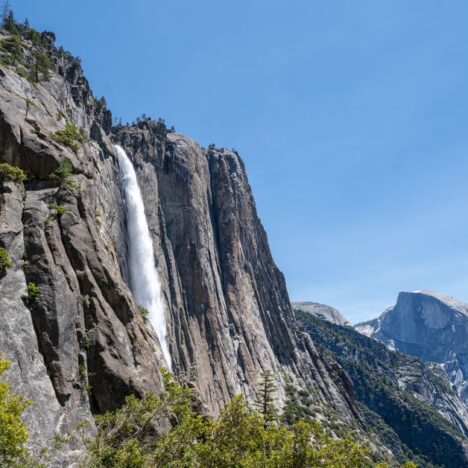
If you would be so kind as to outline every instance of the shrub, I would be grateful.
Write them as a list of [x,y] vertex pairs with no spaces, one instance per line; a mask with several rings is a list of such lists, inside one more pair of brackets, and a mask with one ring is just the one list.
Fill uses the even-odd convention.
[[55,132],[52,136],[53,140],[70,148],[75,152],[78,150],[78,143],[83,144],[86,142],[86,138],[83,132],[78,129],[74,124],[67,123],[64,128]]
[[7,250],[2,247],[0,247],[0,272],[1,272],[8,268],[11,268],[12,265]]
[[55,181],[59,181],[61,182],[66,180],[73,175],[73,166],[71,161],[69,158],[65,157],[61,162],[56,170],[49,175],[49,179]]
[[149,312],[148,309],[143,306],[138,306],[138,308],[142,316],[145,321],[147,320],[149,316]]
[[23,56],[23,52],[21,46],[21,42],[19,36],[12,36],[4,39],[0,41],[0,50],[5,53],[7,58],[6,62],[10,65],[14,65],[18,62],[21,62]]
[[49,207],[50,209],[55,210],[58,216],[62,216],[64,213],[68,211],[68,210],[64,205],[50,204]]
[[25,172],[21,169],[15,166],[13,166],[7,163],[0,163],[0,183],[3,183],[5,181],[22,182],[27,179]]
[[[26,450],[24,446],[28,439],[28,431],[21,419],[22,412],[31,404],[24,397],[13,393],[9,384],[0,379],[0,466],[21,466],[20,462],[27,454]],[[8,370],[11,364],[8,360],[0,359],[0,378]]]
[[73,180],[68,180],[67,183],[69,187],[75,190],[80,190],[81,188],[81,187],[77,182]]
[[31,304],[35,302],[40,293],[40,290],[38,286],[33,282],[29,282],[27,287],[28,297],[28,302]]
[[28,29],[25,35],[26,39],[27,39],[33,42],[33,44],[37,46],[42,44],[42,39],[41,34],[36,30],[31,28],[29,29]]

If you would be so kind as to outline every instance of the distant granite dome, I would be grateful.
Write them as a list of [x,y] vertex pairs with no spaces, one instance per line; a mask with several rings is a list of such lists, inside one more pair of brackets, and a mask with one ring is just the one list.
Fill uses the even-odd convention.
[[388,309],[377,319],[355,325],[355,329],[363,334],[374,338],[386,343],[391,348],[418,357],[424,360],[441,364],[462,400],[468,403],[468,304],[451,297],[436,292],[426,291],[400,292],[395,306]]
[[337,325],[345,326],[350,324],[347,318],[337,309],[330,306],[318,303],[310,302],[291,302],[291,305],[294,310],[299,310],[310,313],[315,316],[326,320]]

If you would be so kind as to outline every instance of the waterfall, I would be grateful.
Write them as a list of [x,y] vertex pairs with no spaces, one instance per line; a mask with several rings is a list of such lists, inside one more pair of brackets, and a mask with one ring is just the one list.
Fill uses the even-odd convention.
[[164,300],[162,296],[160,279],[154,263],[154,251],[145,213],[143,200],[133,165],[125,152],[121,147],[116,145],[119,164],[123,180],[126,205],[130,278],[132,293],[138,305],[146,308],[149,313],[149,320],[159,339],[164,356],[170,370],[171,366],[171,358],[168,347]]

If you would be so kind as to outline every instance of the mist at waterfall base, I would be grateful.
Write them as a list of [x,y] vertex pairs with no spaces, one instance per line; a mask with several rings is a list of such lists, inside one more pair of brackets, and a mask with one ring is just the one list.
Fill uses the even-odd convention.
[[161,345],[164,356],[170,369],[172,364],[167,342],[167,332],[165,314],[165,304],[162,296],[160,279],[154,263],[154,255],[153,246],[148,226],[142,197],[133,165],[126,153],[120,146],[116,145],[120,170],[122,175],[126,204],[127,226],[130,278],[132,293],[137,304],[146,308],[149,313],[149,320],[157,335]]

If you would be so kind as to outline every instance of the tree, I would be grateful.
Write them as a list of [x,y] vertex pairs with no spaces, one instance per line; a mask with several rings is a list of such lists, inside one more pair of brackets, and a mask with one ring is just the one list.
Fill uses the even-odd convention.
[[[21,418],[22,413],[31,403],[22,396],[13,393],[9,384],[0,379],[0,461],[0,466],[14,466],[27,456],[27,452],[24,446],[28,438],[28,432],[26,427]],[[2,378],[3,374],[10,368],[11,362],[4,359],[0,359],[0,378]]]
[[[170,468],[183,467],[257,468],[271,466],[287,468],[328,467],[350,468],[370,466],[367,449],[357,443],[351,435],[338,439],[333,438],[318,422],[312,424],[302,421],[290,427],[275,422],[265,427],[263,416],[250,408],[244,396],[235,396],[225,407],[218,418],[211,419],[194,411],[194,398],[191,390],[178,384],[169,373],[163,372],[165,391],[159,398],[149,393],[139,399],[131,395],[120,409],[97,417],[97,433],[95,438],[87,440],[88,456],[85,466],[100,468],[106,466],[140,468],[151,466]],[[168,431],[157,433],[154,423],[165,424],[171,425]]]
[[38,83],[41,79],[44,81],[48,81],[50,78],[50,69],[52,66],[51,60],[47,54],[40,50],[35,49],[32,54],[34,61],[30,77],[32,82]]
[[18,35],[19,31],[14,17],[14,13],[8,1],[3,3],[2,14],[2,27],[14,35]]
[[6,23],[8,20],[10,16],[11,7],[9,1],[4,1],[2,7],[2,27],[6,27]]
[[272,422],[277,420],[278,414],[275,404],[276,401],[275,394],[277,390],[273,373],[268,370],[261,373],[261,381],[258,390],[258,395],[255,402],[258,411],[263,417],[265,426]]
[[6,52],[6,57],[9,64],[14,65],[18,62],[20,62],[23,56],[23,51],[21,45],[20,37],[18,35],[14,35],[3,39],[0,43],[0,50]]

